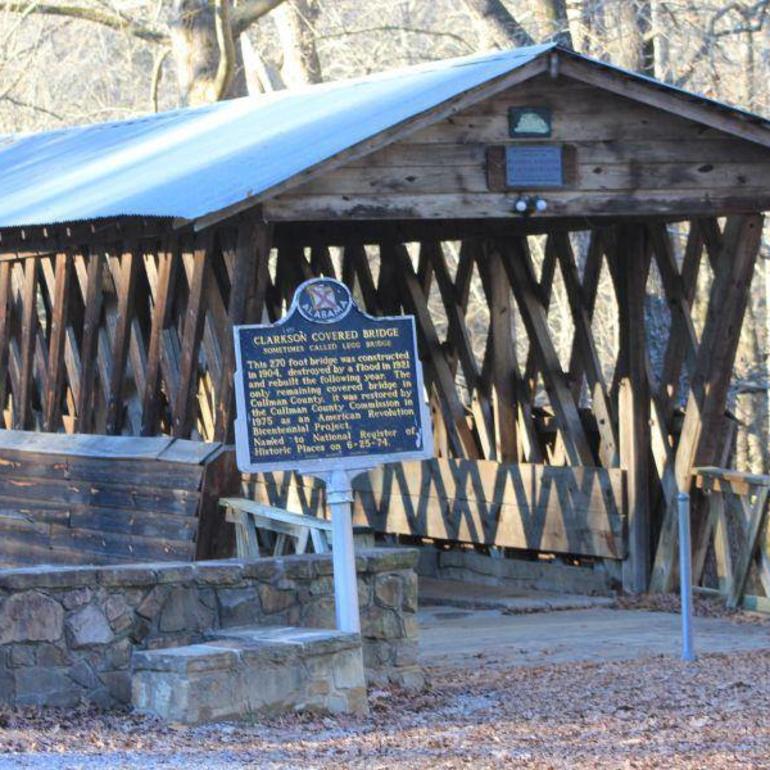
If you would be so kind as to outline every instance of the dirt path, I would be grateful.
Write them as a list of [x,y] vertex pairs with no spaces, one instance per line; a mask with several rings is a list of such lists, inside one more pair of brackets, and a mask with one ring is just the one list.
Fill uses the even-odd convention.
[[[449,657],[430,669],[432,689],[416,697],[394,690],[371,691],[372,716],[365,720],[295,717],[260,725],[224,724],[195,728],[175,727],[121,713],[0,712],[0,770],[8,768],[181,768],[185,770],[237,768],[456,768],[462,767],[573,768],[770,768],[770,640],[764,650],[708,654],[689,666],[662,654],[630,661],[594,661],[515,666],[491,650],[466,656],[460,668]],[[736,640],[755,627],[729,622]]]

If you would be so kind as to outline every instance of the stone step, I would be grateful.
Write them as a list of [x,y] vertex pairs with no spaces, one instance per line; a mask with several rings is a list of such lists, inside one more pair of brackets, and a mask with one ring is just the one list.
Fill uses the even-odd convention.
[[169,721],[189,724],[272,715],[289,711],[313,711],[364,714],[368,711],[360,635],[337,631],[281,626],[265,626],[222,629],[210,632],[203,643],[133,653],[132,700],[136,711],[153,714]]

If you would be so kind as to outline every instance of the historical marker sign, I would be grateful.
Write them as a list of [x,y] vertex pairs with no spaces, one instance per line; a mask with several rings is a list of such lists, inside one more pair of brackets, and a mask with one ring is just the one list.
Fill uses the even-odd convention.
[[297,290],[289,313],[276,324],[235,327],[237,416],[235,427],[238,467],[245,472],[295,470],[311,474],[337,469],[361,469],[392,460],[425,458],[433,455],[430,419],[423,395],[422,373],[416,347],[414,318],[406,316],[375,319],[359,310],[345,285],[333,279],[319,278],[304,282]]
[[549,187],[557,188],[563,186],[564,182],[562,147],[557,145],[516,145],[506,147],[506,182],[508,186],[517,188],[538,187],[544,188]]

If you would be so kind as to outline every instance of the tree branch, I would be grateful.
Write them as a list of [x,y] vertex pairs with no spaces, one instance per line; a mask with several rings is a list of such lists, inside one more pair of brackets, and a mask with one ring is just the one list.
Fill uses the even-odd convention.
[[247,2],[232,9],[230,13],[230,22],[234,37],[245,31],[250,26],[272,10],[283,3],[285,0],[248,0]]
[[495,43],[502,48],[508,47],[512,44],[516,46],[525,46],[534,45],[535,41],[524,28],[509,11],[501,0],[465,0],[466,5],[485,23],[489,30]]
[[156,44],[169,44],[169,38],[167,34],[147,27],[134,20],[121,15],[102,11],[96,9],[73,5],[55,5],[18,2],[6,2],[0,0],[0,10],[16,13],[35,13],[45,15],[62,17],[93,22],[114,30],[127,32],[133,36]]
[[214,0],[215,22],[216,35],[219,51],[219,58],[213,86],[215,102],[222,99],[230,86],[233,77],[235,65],[235,49],[230,18],[230,0]]
[[316,40],[323,40],[382,32],[403,32],[409,34],[422,35],[430,37],[445,37],[451,39],[460,44],[470,52],[473,52],[473,48],[462,35],[446,31],[400,25],[383,25],[357,29],[336,31],[323,34],[317,36]]

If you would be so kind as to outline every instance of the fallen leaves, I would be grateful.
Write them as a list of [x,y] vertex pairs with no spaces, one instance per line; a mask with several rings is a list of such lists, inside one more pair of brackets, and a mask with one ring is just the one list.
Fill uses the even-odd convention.
[[[393,687],[376,687],[370,693],[371,714],[368,719],[297,714],[259,723],[222,724],[193,727],[166,724],[123,711],[101,712],[85,705],[73,711],[17,709],[0,710],[0,752],[12,755],[46,752],[79,757],[77,767],[209,768],[213,767],[330,768],[481,768],[507,766],[521,768],[708,768],[714,770],[770,766],[770,650],[730,655],[705,655],[692,665],[663,655],[630,662],[591,662],[516,668],[497,662],[491,656],[469,659],[467,668],[436,667],[430,670],[431,689],[415,695]],[[93,765],[80,761],[92,755]]]

